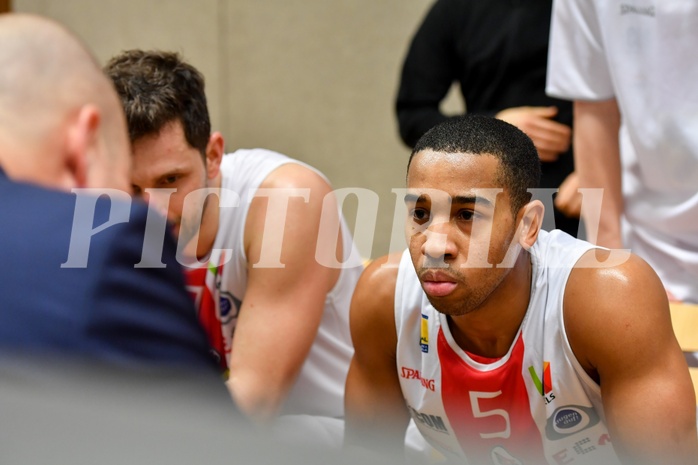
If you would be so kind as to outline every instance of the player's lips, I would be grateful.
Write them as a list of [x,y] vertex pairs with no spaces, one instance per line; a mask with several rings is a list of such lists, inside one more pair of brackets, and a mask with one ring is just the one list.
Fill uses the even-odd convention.
[[433,297],[443,297],[451,293],[457,286],[456,280],[446,273],[439,271],[427,271],[422,274],[421,279],[423,288],[426,294]]

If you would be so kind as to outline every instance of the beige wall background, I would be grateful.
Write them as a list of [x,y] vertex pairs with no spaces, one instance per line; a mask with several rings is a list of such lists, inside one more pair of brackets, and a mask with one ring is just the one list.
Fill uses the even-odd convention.
[[[359,188],[375,193],[379,209],[374,217],[367,203],[359,209],[370,216],[355,227],[355,235],[364,256],[376,257],[405,247],[400,223],[393,229],[396,196],[390,190],[404,187],[404,177],[409,151],[399,140],[393,106],[402,61],[412,35],[433,0],[196,0],[13,0],[14,11],[36,13],[55,18],[73,30],[88,43],[102,62],[124,49],[133,48],[176,50],[204,73],[213,125],[225,135],[227,149],[261,147],[276,150],[315,166],[326,174],[335,188]],[[351,195],[344,203],[345,215],[352,226],[356,224],[358,200]],[[452,97],[445,106],[458,111],[457,99]]]

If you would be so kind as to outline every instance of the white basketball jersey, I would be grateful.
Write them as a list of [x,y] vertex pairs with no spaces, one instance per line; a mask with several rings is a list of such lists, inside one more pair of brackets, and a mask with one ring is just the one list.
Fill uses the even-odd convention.
[[[272,171],[285,164],[296,163],[317,171],[307,165],[278,153],[262,149],[239,150],[224,156],[221,165],[222,180],[219,227],[207,269],[191,270],[188,284],[197,297],[197,307],[212,344],[221,354],[221,365],[225,369],[230,355],[234,330],[247,287],[247,259],[244,248],[244,232],[249,207],[261,184]],[[309,354],[280,414],[301,414],[343,417],[343,398],[345,381],[353,351],[348,322],[350,300],[362,269],[362,263],[354,247],[351,235],[342,221],[343,252],[345,265],[335,286],[327,295],[322,320]],[[198,285],[190,278],[193,273],[199,273],[199,283],[205,278],[205,286]],[[208,318],[204,312],[208,308]]]
[[592,245],[556,230],[550,233],[542,231],[532,249],[532,286],[529,307],[514,342],[504,357],[492,360],[466,353],[453,340],[446,317],[433,308],[423,291],[407,251],[403,254],[399,268],[395,299],[396,325],[398,334],[397,366],[401,387],[413,419],[426,439],[446,456],[473,464],[511,464],[548,463],[552,465],[571,463],[618,464],[605,423],[599,386],[587,375],[574,356],[567,339],[563,322],[562,304],[564,291],[571,268]]
[[698,43],[698,2],[693,0],[631,1],[627,0],[556,0],[553,6],[546,91],[550,95],[569,100],[601,101],[615,97],[622,115],[619,140],[623,168],[622,181],[624,216],[623,226],[624,244],[653,267],[669,291],[679,300],[698,303],[698,130],[698,68],[695,64],[694,46]]

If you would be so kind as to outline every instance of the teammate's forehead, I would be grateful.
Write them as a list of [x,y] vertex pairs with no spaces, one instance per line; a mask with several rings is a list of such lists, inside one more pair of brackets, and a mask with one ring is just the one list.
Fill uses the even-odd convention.
[[[499,160],[490,154],[448,153],[431,151],[427,150],[414,155],[407,177],[407,193],[406,200],[415,201],[422,196],[427,196],[432,199],[436,197],[456,203],[471,203],[477,201],[493,205],[499,192],[503,192],[498,174]],[[438,195],[439,190],[444,192],[446,196]]]
[[469,176],[481,180],[488,180],[493,183],[497,176],[497,172],[500,167],[500,160],[495,156],[488,153],[477,154],[464,152],[441,152],[428,149],[416,153],[411,160],[407,175],[408,185],[423,177],[436,178],[445,178]]

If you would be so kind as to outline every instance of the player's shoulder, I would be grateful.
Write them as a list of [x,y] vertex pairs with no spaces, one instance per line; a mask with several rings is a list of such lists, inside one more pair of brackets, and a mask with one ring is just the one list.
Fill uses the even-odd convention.
[[[612,337],[630,328],[644,326],[646,322],[653,321],[657,324],[664,324],[668,317],[668,302],[665,290],[658,276],[651,266],[641,258],[631,253],[618,250],[591,249],[582,256],[571,272],[564,293],[564,318],[569,339],[584,340],[603,334]],[[644,323],[639,325],[641,319]]]
[[289,162],[282,164],[269,173],[262,183],[259,188],[293,189],[310,189],[314,191],[319,191],[330,192],[332,189],[327,179],[317,170],[309,166],[291,159]]
[[625,298],[631,295],[636,296],[659,291],[664,292],[661,281],[651,266],[644,260],[631,252],[623,250],[611,250],[595,248],[585,252],[575,264],[570,274],[566,290],[566,301],[588,301],[596,297],[607,299]]
[[357,308],[356,312],[367,313],[372,313],[381,309],[389,309],[391,316],[394,305],[397,279],[398,275],[398,264],[400,261],[400,254],[389,254],[371,261],[362,273],[355,289],[352,301],[353,307]]
[[392,298],[395,292],[395,288],[397,281],[400,260],[402,256],[402,252],[397,252],[380,257],[368,263],[360,279],[359,284],[370,289],[381,289]]
[[648,357],[652,351],[659,351],[671,333],[669,305],[665,289],[656,273],[644,260],[633,254],[617,255],[613,264],[612,251],[593,249],[584,254],[571,273],[564,294],[564,325],[568,341],[578,361],[594,379],[602,375],[602,367],[616,367],[613,354],[622,353],[626,364]]
[[[389,351],[394,351],[397,336],[395,327],[394,304],[398,271],[397,264],[400,260],[399,254],[393,254],[374,259],[364,270],[355,289],[351,303],[350,322],[353,340],[362,342],[371,341],[370,347],[383,347]],[[364,346],[355,346],[358,353]]]

